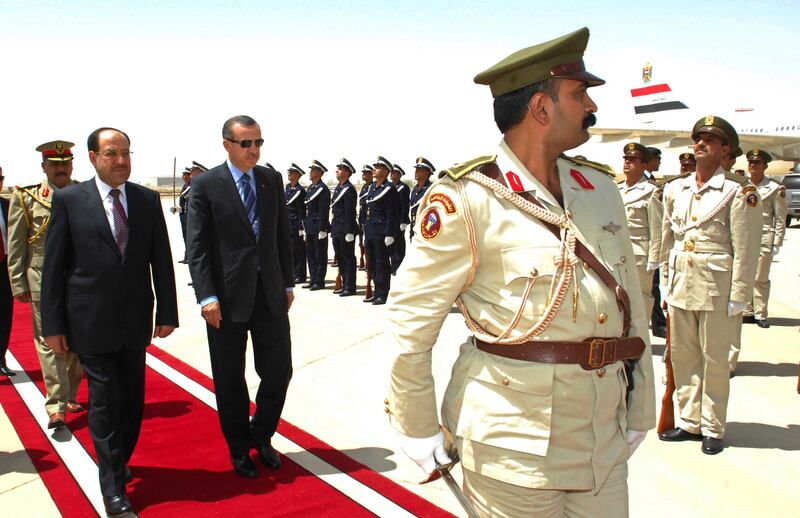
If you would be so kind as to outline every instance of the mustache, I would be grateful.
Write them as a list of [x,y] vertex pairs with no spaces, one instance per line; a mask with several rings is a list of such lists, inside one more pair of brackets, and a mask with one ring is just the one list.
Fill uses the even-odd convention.
[[589,113],[584,119],[582,125],[583,129],[587,129],[595,125],[597,121],[596,117],[593,113]]

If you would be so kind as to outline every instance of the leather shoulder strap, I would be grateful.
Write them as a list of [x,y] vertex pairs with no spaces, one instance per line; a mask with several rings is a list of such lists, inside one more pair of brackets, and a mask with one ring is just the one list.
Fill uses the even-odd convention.
[[[620,310],[623,314],[623,336],[628,336],[631,322],[630,302],[626,291],[617,282],[613,275],[594,255],[581,241],[576,239],[575,254],[593,270],[601,280],[615,295]],[[496,163],[492,162],[478,167],[479,172],[505,185],[505,181]],[[514,192],[525,200],[540,207],[545,208],[538,200],[527,192]],[[545,221],[539,221],[560,240],[561,234],[557,226]]]

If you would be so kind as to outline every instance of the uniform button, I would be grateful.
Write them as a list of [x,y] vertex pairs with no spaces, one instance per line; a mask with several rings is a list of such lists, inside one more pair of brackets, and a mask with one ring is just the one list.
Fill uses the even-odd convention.
[[507,386],[509,385],[509,381],[508,378],[505,378],[501,381],[502,385]]
[[588,262],[584,261],[583,264],[584,269],[589,269],[589,265]]
[[565,213],[567,218],[572,218],[572,214],[570,210],[567,210]]
[[697,221],[697,217],[695,216],[693,216],[691,217],[692,221]]
[[596,374],[597,372],[597,376],[603,378],[606,372],[605,368],[601,367],[602,368],[597,369]]
[[624,256],[623,255],[620,259],[621,262],[624,263],[626,262],[626,257]]
[[390,414],[391,412],[389,408],[390,407],[385,407],[385,412],[386,414]]
[[607,314],[603,313],[600,313],[598,317],[598,323],[602,324],[606,323],[608,317]]
[[688,266],[693,266],[693,262],[692,258],[688,258],[687,261]]
[[697,194],[694,196],[695,200],[698,200],[698,202],[701,198],[701,194]]
[[384,400],[384,404],[387,405],[389,405],[389,401],[388,398]]

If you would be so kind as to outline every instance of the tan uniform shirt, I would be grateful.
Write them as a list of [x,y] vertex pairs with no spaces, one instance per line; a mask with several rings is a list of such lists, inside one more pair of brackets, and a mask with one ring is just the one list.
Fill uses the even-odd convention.
[[[629,188],[624,180],[617,184],[625,207],[629,231],[636,260],[638,266],[659,262],[661,239],[661,223],[663,212],[661,201],[661,189],[643,175],[639,181]],[[649,286],[644,288],[649,291]]]
[[765,176],[757,186],[761,201],[761,205],[763,217],[761,236],[761,245],[766,248],[767,253],[771,253],[772,246],[782,246],[785,232],[785,223],[787,208],[786,195],[784,186],[778,182]]
[[[471,318],[495,337],[511,326],[522,304],[524,309],[509,336],[520,337],[543,315],[560,243],[538,220],[473,180],[444,177],[431,186],[422,202],[415,230],[420,240],[407,257],[390,294],[390,334],[396,346],[387,401],[391,423],[400,433],[413,437],[428,437],[439,431],[430,353],[445,318],[459,297]],[[444,425],[456,436],[464,468],[520,486],[537,488],[588,489],[600,487],[614,465],[627,460],[629,450],[624,437],[626,429],[647,430],[655,426],[654,386],[646,318],[640,304],[633,304],[631,335],[640,336],[648,346],[636,367],[630,407],[626,410],[624,372],[619,361],[601,372],[584,370],[578,365],[534,363],[509,359],[478,351],[470,338],[463,344],[445,395],[442,412]],[[558,169],[569,226],[630,294],[640,291],[638,276],[620,196],[612,179],[596,169],[559,158]],[[593,272],[578,262],[576,268],[578,295],[574,300],[574,282],[569,286],[563,306],[537,340],[580,340],[595,336],[621,336],[622,316],[613,294]],[[552,212],[562,215],[566,212],[501,142],[496,161],[511,188],[528,191]],[[522,300],[526,284],[535,276],[536,282],[526,299]]]
[[759,203],[758,192],[747,180],[732,173],[725,173],[720,167],[703,187],[697,189],[695,173],[671,181],[664,188],[664,210],[661,260],[662,264],[662,279],[669,288],[667,303],[681,309],[697,311],[727,311],[728,301],[745,302],[750,300],[754,280],[761,222],[752,215]]

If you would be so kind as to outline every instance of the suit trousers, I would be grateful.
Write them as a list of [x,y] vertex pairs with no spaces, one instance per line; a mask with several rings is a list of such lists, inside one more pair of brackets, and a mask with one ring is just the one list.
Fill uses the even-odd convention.
[[121,350],[113,353],[92,355],[79,354],[79,359],[88,380],[89,398],[88,423],[98,462],[101,492],[105,496],[119,495],[125,492],[125,466],[130,460],[140,432],[144,406],[145,364],[145,346],[138,348]]
[[535,489],[518,486],[488,477],[469,470],[463,470],[464,480],[464,491],[480,516],[504,517],[581,518],[628,518],[629,511],[627,477],[628,471],[626,462],[621,462],[613,467],[606,481],[597,493],[592,490],[573,490]]
[[405,231],[398,230],[394,237],[395,237],[395,241],[390,252],[391,273],[395,274],[403,261],[406,254]]
[[[238,458],[248,455],[251,447],[266,444],[275,432],[283,408],[292,371],[291,347],[289,319],[287,314],[274,316],[268,308],[259,275],[253,311],[247,322],[234,322],[222,320],[219,329],[207,325],[211,364],[220,425],[231,456]],[[249,421],[250,401],[245,374],[245,362],[248,330],[252,341],[255,370],[260,379],[255,399],[256,409],[254,416]]]
[[317,285],[324,286],[327,272],[327,263],[328,239],[319,239],[316,234],[312,236],[307,236],[307,245],[306,249],[311,285]]
[[41,310],[39,301],[32,301],[32,307],[34,340],[46,390],[45,405],[46,412],[50,415],[56,412],[65,412],[67,401],[75,402],[78,389],[83,373],[77,354],[70,352],[63,354],[57,354],[47,346],[41,334]]
[[344,237],[332,237],[335,256],[337,259],[339,272],[342,278],[342,290],[355,293],[356,285],[355,240],[348,243]]
[[7,267],[7,257],[0,261],[0,365],[5,366],[5,355],[7,351],[10,338],[11,325],[13,314],[13,299]]
[[290,231],[294,264],[294,278],[295,282],[305,282],[307,278],[306,257],[306,243],[304,237],[299,235],[299,231]]
[[370,274],[374,283],[374,297],[385,299],[389,296],[391,269],[389,257],[390,253],[389,247],[385,245],[383,238],[373,239],[365,238],[367,261]]
[[727,311],[696,311],[680,309],[670,304],[669,308],[670,324],[671,354],[680,422],[679,427],[689,432],[720,439],[724,438],[730,384],[729,375],[729,355],[734,324],[738,316],[728,318]]

